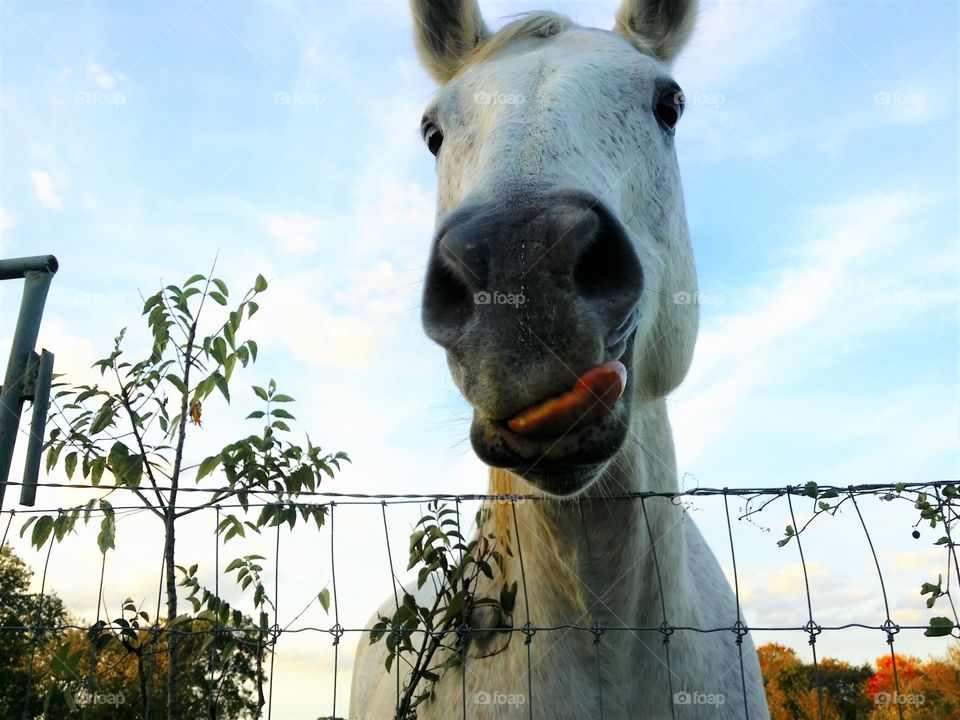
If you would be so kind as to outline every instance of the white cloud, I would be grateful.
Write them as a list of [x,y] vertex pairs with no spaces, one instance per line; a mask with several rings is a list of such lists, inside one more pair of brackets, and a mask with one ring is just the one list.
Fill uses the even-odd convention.
[[274,278],[270,293],[263,299],[261,312],[253,319],[256,324],[255,333],[266,343],[270,342],[284,344],[298,360],[313,366],[328,366],[348,368],[369,366],[389,328],[378,326],[374,320],[351,311],[340,312],[318,299],[325,295],[320,288],[334,276],[323,269]]
[[56,191],[56,186],[54,180],[48,172],[41,170],[32,170],[29,175],[35,195],[40,202],[45,206],[53,210],[60,211],[64,208],[62,200]]
[[312,218],[302,214],[292,213],[291,214],[275,215],[268,216],[265,222],[266,231],[278,241],[281,252],[288,254],[302,254],[314,252],[319,246],[319,237],[329,230],[329,224],[316,218]]
[[[957,303],[949,274],[939,276],[923,265],[910,265],[908,261],[922,220],[943,198],[906,190],[858,197],[813,211],[805,224],[790,235],[808,239],[789,250],[787,256],[760,281],[726,298],[727,305],[706,307],[691,374],[675,396],[674,424],[684,463],[695,463],[711,444],[730,434],[742,435],[750,425],[749,411],[754,413],[768,394],[777,391],[789,393],[797,376],[828,361],[839,352],[855,350],[879,332],[891,332]],[[914,302],[899,302],[897,293],[920,292]],[[836,415],[847,415],[844,407]]]
[[87,65],[88,76],[100,87],[106,90],[112,89],[117,85],[118,81],[125,79],[125,75],[121,74],[114,75],[107,73],[99,63],[92,62]]
[[15,225],[15,219],[7,211],[0,207],[0,253],[2,253],[6,243],[6,233]]

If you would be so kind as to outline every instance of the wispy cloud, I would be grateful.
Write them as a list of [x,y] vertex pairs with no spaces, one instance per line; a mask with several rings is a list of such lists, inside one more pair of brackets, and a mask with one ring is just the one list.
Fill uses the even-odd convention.
[[[793,233],[800,242],[761,278],[725,297],[725,305],[704,307],[704,320],[691,373],[676,396],[675,425],[683,443],[684,460],[692,462],[721,438],[744,434],[750,410],[770,392],[782,392],[793,385],[798,372],[837,357],[837,352],[856,356],[879,333],[892,332],[894,321],[900,328],[927,317],[937,307],[947,310],[958,301],[949,275],[907,261],[923,218],[944,201],[936,195],[903,190],[856,197],[809,212],[806,225]],[[937,244],[951,244],[949,237]]]
[[31,170],[29,175],[36,198],[47,208],[60,212],[63,208],[63,202],[57,191],[55,181],[48,172],[41,170]]
[[109,73],[97,62],[90,62],[87,67],[88,76],[101,88],[108,90],[115,88],[118,82],[127,78],[124,74],[119,73],[114,75]]
[[316,218],[297,213],[290,214],[268,216],[265,222],[265,226],[268,233],[279,242],[279,249],[286,254],[304,254],[314,252],[319,246],[319,236],[329,228],[328,224]]

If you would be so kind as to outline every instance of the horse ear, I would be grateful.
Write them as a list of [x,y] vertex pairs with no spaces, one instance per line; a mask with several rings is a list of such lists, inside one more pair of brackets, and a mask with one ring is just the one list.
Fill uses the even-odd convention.
[[635,36],[648,46],[655,56],[667,65],[671,64],[686,43],[693,29],[697,13],[697,0],[623,0],[616,16],[615,30],[621,34]]
[[476,0],[410,0],[414,18],[416,47],[422,63],[428,72],[440,83],[445,83],[452,79],[462,65],[464,59],[489,33]]

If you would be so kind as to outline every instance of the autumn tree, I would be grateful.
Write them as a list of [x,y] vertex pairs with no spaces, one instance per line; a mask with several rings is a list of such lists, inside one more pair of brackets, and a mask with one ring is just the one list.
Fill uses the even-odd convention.
[[855,667],[841,661],[828,658],[821,659],[815,671],[813,664],[802,662],[794,650],[776,643],[768,643],[757,648],[769,708],[772,720],[818,720],[821,716],[825,720],[858,720],[864,717],[871,707],[863,696],[862,690],[863,682],[873,673],[869,665]]
[[37,594],[29,592],[32,572],[21,559],[5,544],[0,550],[0,669],[0,718],[38,717],[42,711],[47,675],[42,658],[49,653],[56,640],[55,634],[33,628],[58,628],[68,623],[68,615],[61,600],[56,594],[46,593],[42,598]]
[[960,717],[960,651],[956,645],[952,645],[945,659],[934,659],[924,662],[917,657],[896,654],[895,658],[889,654],[877,658],[877,670],[864,682],[864,694],[871,700],[872,710],[869,720],[883,720],[902,717],[906,720],[945,720]]

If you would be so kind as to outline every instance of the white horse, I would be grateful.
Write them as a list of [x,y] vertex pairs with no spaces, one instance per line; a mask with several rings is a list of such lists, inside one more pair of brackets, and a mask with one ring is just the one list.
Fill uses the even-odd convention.
[[[483,531],[513,546],[503,574],[477,591],[494,595],[500,583],[519,583],[509,642],[495,654],[475,653],[441,677],[433,699],[416,708],[421,720],[511,718],[558,720],[660,718],[767,718],[768,712],[756,654],[729,585],[709,547],[683,508],[664,498],[612,499],[615,494],[677,491],[676,462],[664,399],[688,372],[697,330],[696,281],[674,145],[684,99],[668,68],[691,33],[696,0],[623,0],[613,32],[581,27],[553,13],[528,14],[491,34],[474,0],[412,0],[418,50],[425,67],[442,86],[422,117],[423,138],[438,162],[438,223],[424,288],[423,321],[427,334],[445,349],[453,379],[475,411],[470,440],[479,457],[491,466],[490,494],[542,495],[514,506],[493,501]],[[395,716],[397,678],[384,670],[385,648],[362,637],[353,676],[350,718],[384,720]],[[517,633],[527,621],[532,629],[574,624],[578,628]],[[392,595],[377,615],[393,615]],[[430,605],[429,582],[417,600]]]

